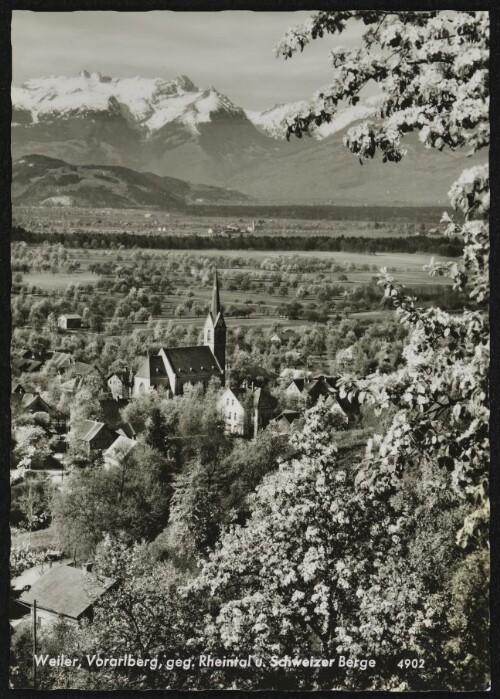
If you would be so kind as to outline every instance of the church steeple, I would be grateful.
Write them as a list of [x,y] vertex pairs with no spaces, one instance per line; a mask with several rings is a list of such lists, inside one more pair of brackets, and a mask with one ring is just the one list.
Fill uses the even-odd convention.
[[211,311],[214,322],[216,322],[217,317],[221,311],[220,295],[219,290],[219,283],[217,270],[215,271],[212,295]]
[[210,310],[207,315],[204,328],[204,344],[210,348],[224,376],[225,372],[226,338],[226,325],[223,317],[220,299],[219,282],[217,271],[215,271],[212,294],[212,301]]

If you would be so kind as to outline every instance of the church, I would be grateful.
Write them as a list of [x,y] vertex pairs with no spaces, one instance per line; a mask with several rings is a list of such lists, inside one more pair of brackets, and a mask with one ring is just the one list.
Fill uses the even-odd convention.
[[146,357],[134,377],[133,396],[139,395],[144,392],[160,386],[170,391],[172,397],[182,394],[184,385],[189,383],[193,384],[201,382],[206,386],[213,377],[218,378],[224,386],[225,380],[226,356],[226,325],[221,309],[218,274],[216,270],[214,278],[211,306],[204,325],[204,342],[202,346],[166,348],[162,347],[157,355]]

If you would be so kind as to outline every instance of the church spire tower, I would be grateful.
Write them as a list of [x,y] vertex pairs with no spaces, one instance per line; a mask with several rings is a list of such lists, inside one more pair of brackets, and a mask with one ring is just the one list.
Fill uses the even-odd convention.
[[226,325],[223,317],[220,299],[220,295],[218,274],[216,269],[215,273],[212,294],[212,300],[211,307],[206,319],[204,329],[204,344],[210,348],[225,378],[226,352]]

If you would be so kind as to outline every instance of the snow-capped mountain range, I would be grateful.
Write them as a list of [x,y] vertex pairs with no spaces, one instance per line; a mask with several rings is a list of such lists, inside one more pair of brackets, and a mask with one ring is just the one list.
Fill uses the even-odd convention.
[[150,132],[157,131],[170,122],[179,120],[191,128],[196,129],[197,124],[210,121],[210,114],[223,110],[229,113],[242,114],[242,110],[232,104],[230,100],[213,88],[202,90],[195,86],[185,75],[172,80],[140,78],[141,77],[118,79],[83,70],[77,77],[45,77],[28,81],[20,87],[12,87],[12,99],[13,107],[34,123],[44,120],[107,111],[119,113],[131,123],[141,127]]
[[[12,87],[12,102],[15,113],[13,125],[32,124],[67,117],[84,116],[92,113],[107,112],[121,114],[130,124],[140,127],[150,133],[157,132],[167,124],[176,121],[185,125],[198,134],[198,125],[211,122],[211,116],[220,112],[239,117],[247,117],[258,129],[275,138],[283,138],[287,123],[293,115],[308,108],[305,101],[276,105],[264,111],[243,110],[214,88],[201,89],[184,75],[171,80],[144,78],[139,77],[118,79],[84,70],[76,77],[53,76],[29,80],[20,87]],[[318,138],[324,138],[347,126],[352,122],[374,114],[376,102],[368,100],[366,104],[343,109],[333,121],[320,127],[314,135]]]
[[[396,168],[377,162],[360,168],[357,159],[347,152],[342,143],[346,127],[360,120],[376,117],[378,99],[374,98],[340,110],[330,123],[320,126],[311,138],[284,140],[287,122],[307,106],[304,102],[277,105],[263,111],[244,110],[214,88],[202,89],[184,75],[170,80],[159,78],[116,78],[83,71],[75,77],[52,76],[34,79],[12,89],[12,152],[14,159],[34,154],[76,165],[124,166],[139,172],[182,179],[189,182],[235,189],[266,202],[397,203],[445,203],[450,181],[464,168],[462,154],[437,155],[409,141],[409,156]],[[414,175],[419,166],[425,171],[420,193],[415,192]],[[444,166],[446,179],[439,174]]]

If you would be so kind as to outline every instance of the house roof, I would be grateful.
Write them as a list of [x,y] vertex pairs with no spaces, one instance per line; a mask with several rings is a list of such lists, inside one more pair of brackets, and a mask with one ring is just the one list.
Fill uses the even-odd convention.
[[271,334],[270,338],[272,341],[275,337],[276,338],[282,341],[287,340],[289,340],[295,337],[297,337],[297,333],[290,329],[286,329],[288,330],[278,330],[275,332]]
[[197,346],[193,347],[163,348],[162,349],[174,373],[181,378],[189,378],[189,376],[204,376],[208,378],[215,375],[221,376],[222,372],[210,348],[206,346]]
[[98,580],[93,576],[82,569],[61,565],[48,570],[37,582],[32,585],[29,591],[23,593],[20,597],[20,601],[31,606],[35,599],[38,607],[72,618],[77,619],[100,597],[116,582],[111,579]]
[[11,393],[11,404],[14,406],[18,406],[26,410],[34,407],[38,403],[42,411],[46,412],[52,409],[50,407],[46,402],[38,393]]
[[119,459],[125,459],[128,455],[137,444],[136,440],[130,439],[125,435],[120,435],[113,443],[104,453],[104,456],[108,456],[112,458]]
[[284,410],[275,418],[274,423],[282,420],[286,420],[290,424],[301,417],[301,413],[298,411],[288,410]]
[[156,355],[145,357],[138,370],[135,377],[148,379],[163,378],[168,379],[163,359],[161,356]]
[[249,365],[242,368],[240,373],[244,376],[253,379],[263,378],[270,379],[276,379],[278,375],[262,366],[258,365]]
[[85,420],[75,431],[75,438],[81,440],[89,442],[105,427],[105,423],[92,420]]
[[25,393],[22,397],[21,405],[26,409],[34,406],[37,402],[41,403],[43,407],[49,408],[49,406],[38,393]]
[[67,392],[76,392],[81,386],[83,382],[82,376],[77,376],[61,384],[61,390]]
[[288,387],[294,385],[296,386],[298,390],[302,392],[306,386],[306,379],[302,378],[293,378]]
[[77,314],[70,314],[64,313],[59,316],[60,318],[73,319],[77,319],[81,320],[82,319],[81,315]]
[[92,365],[88,363],[79,361],[75,361],[72,366],[72,369],[77,373],[81,375],[85,375],[91,372],[95,367]]
[[228,388],[227,390],[231,392],[241,405],[245,397],[252,397],[254,407],[261,410],[266,409],[274,409],[278,403],[277,399],[266,390],[262,388],[258,388],[254,390],[243,387],[236,388]]
[[42,362],[30,359],[27,359],[19,357],[14,357],[11,361],[13,367],[18,370],[25,372],[30,372],[38,370],[42,366]]
[[260,410],[267,409],[274,409],[278,402],[276,398],[266,390],[261,388],[257,388],[254,392],[254,406]]
[[127,385],[132,384],[130,379],[131,375],[129,370],[117,370],[113,371],[106,376],[106,383],[115,375],[121,381]]
[[50,360],[50,364],[58,368],[67,367],[72,363],[73,359],[72,355],[68,353],[62,352],[55,352]]
[[15,383],[17,384],[13,384],[11,389],[11,393],[26,393],[26,391],[24,387],[19,383]]
[[31,350],[30,350],[26,348],[20,348],[18,349],[14,349],[11,351],[11,355],[14,356],[22,358],[29,358],[31,355]]
[[123,435],[131,439],[137,437],[138,434],[144,431],[145,427],[145,423],[138,421],[132,422],[126,422],[115,426],[115,430],[119,435]]

